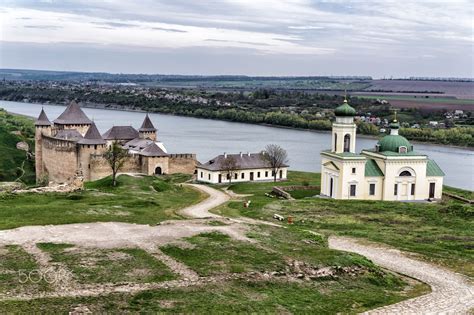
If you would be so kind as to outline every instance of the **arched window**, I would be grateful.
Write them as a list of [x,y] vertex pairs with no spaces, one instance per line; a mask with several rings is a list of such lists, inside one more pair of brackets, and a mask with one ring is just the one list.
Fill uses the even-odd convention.
[[335,132],[334,137],[334,152],[338,151],[337,150],[337,135]]
[[344,137],[344,152],[350,152],[350,135],[348,134],[347,133]]
[[412,175],[409,171],[405,170],[406,171],[402,171],[399,175],[400,176],[412,176]]
[[407,147],[405,146],[400,146],[399,149],[399,153],[407,153]]

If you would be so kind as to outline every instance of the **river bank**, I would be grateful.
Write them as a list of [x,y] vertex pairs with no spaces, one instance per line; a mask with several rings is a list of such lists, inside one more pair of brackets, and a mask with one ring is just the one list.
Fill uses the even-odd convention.
[[[316,129],[302,128],[280,125],[264,123],[257,123],[224,119],[218,119],[211,117],[204,117],[192,115],[179,114],[156,111],[151,111],[152,113],[156,113],[162,115],[167,115],[179,117],[190,117],[200,119],[219,121],[223,121],[233,123],[238,123],[284,129],[293,130],[306,131],[324,134],[330,134],[331,130],[320,130]],[[85,108],[123,111],[128,112],[147,113],[151,112],[142,109],[138,109],[126,106],[115,104],[106,104],[87,102],[80,102],[80,105]],[[474,151],[474,147],[432,142],[421,141],[408,138],[412,143],[435,146],[441,146],[449,148],[453,148],[464,149]],[[374,135],[361,134],[357,133],[358,138],[378,140],[386,134]],[[41,105],[63,106],[67,106],[67,103],[62,104],[58,104],[31,102],[20,102],[18,103]]]

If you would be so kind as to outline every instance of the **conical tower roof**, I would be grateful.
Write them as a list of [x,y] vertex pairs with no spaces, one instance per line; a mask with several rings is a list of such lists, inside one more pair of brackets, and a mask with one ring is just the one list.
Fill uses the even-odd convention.
[[85,135],[84,138],[78,141],[79,144],[91,145],[104,144],[107,142],[102,138],[94,122],[92,122],[91,125]]
[[139,130],[141,132],[153,132],[157,130],[154,126],[149,117],[147,113],[146,116],[142,124],[142,125]]
[[78,104],[74,101],[72,101],[67,107],[63,113],[55,120],[54,121],[55,124],[66,125],[78,125],[91,124],[91,121],[82,110]]
[[48,118],[43,108],[42,109],[39,116],[35,122],[35,126],[48,126],[52,125],[52,124]]

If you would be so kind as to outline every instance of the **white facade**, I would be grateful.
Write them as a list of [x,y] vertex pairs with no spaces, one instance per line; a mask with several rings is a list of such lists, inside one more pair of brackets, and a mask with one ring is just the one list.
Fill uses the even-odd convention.
[[444,175],[434,161],[429,160],[427,156],[413,152],[411,144],[403,137],[398,135],[399,126],[395,119],[391,126],[391,134],[379,142],[375,150],[364,150],[359,154],[355,154],[356,126],[350,114],[347,101],[340,108],[341,117],[336,117],[336,121],[333,125],[331,150],[321,152],[321,195],[336,199],[384,200],[389,201],[409,201],[433,199],[441,199]]
[[[231,180],[228,179],[228,174],[226,171],[218,170],[208,170],[197,166],[197,180],[201,182],[209,183],[214,184],[223,184],[231,182],[234,183],[240,182],[261,181],[273,181],[274,179],[272,169],[270,168],[248,169],[236,170],[233,175]],[[287,175],[288,167],[284,167],[279,169],[277,173],[277,180],[287,180]]]

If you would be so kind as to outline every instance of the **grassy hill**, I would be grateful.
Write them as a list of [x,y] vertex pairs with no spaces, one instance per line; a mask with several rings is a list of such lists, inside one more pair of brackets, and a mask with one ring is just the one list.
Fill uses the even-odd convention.
[[21,141],[27,142],[30,148],[30,153],[34,148],[34,129],[33,120],[28,118],[9,114],[5,110],[0,109],[0,181],[13,181],[18,180],[28,184],[33,184],[35,181],[34,159],[27,159],[27,155],[25,151],[16,148],[16,144]]

